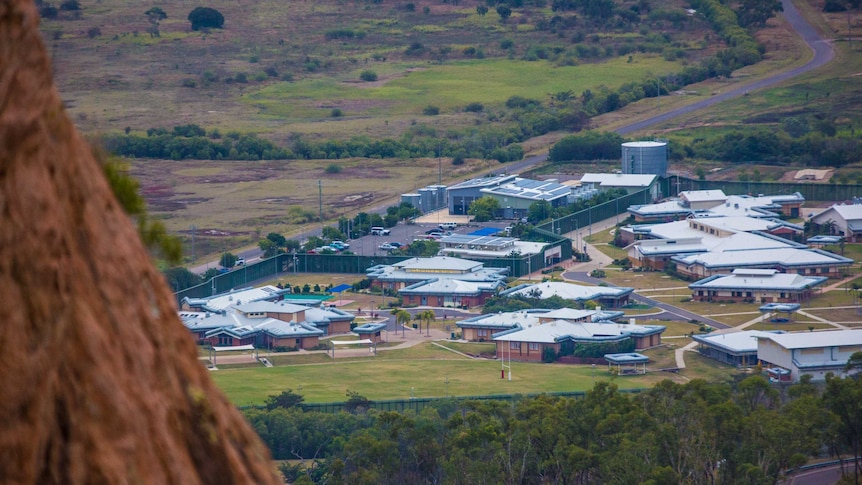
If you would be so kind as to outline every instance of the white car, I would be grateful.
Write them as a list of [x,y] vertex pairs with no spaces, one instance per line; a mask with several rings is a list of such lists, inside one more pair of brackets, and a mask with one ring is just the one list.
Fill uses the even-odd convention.
[[389,235],[391,231],[382,227],[378,226],[374,226],[373,228],[372,226],[370,231],[371,235]]
[[242,257],[237,257],[235,262],[235,266],[242,266],[246,264],[246,262],[244,258]]
[[386,251],[397,249],[397,246],[393,246],[388,243],[384,243],[380,245],[379,244],[378,249]]

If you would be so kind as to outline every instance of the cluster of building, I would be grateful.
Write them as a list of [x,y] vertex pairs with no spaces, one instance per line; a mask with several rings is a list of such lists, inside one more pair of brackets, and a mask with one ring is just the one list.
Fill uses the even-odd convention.
[[495,341],[497,357],[520,361],[541,361],[549,348],[556,355],[571,353],[576,345],[630,342],[636,351],[661,345],[661,335],[667,327],[656,325],[621,324],[612,320],[623,316],[622,311],[585,310],[563,308],[559,309],[534,309],[483,315],[460,321],[456,324],[461,330],[463,339],[476,342]]
[[265,286],[257,288],[248,288],[204,298],[184,298],[181,303],[180,320],[194,335],[198,341],[216,347],[238,347],[252,345],[256,348],[310,349],[317,346],[321,336],[349,333],[353,326],[354,314],[323,306],[317,307],[290,303],[290,289],[281,289],[274,286]]
[[682,191],[678,198],[654,204],[632,206],[628,210],[638,223],[621,228],[619,238],[625,246],[629,259],[635,267],[660,270],[671,268],[682,277],[699,280],[690,285],[695,299],[705,301],[798,302],[808,300],[828,278],[840,278],[853,263],[851,259],[801,243],[804,233],[803,226],[783,221],[781,217],[798,217],[804,200],[801,194],[769,196],[727,196],[722,190]]
[[845,374],[845,366],[853,353],[862,351],[862,330],[833,330],[820,332],[785,333],[780,331],[745,331],[729,333],[698,335],[693,337],[698,343],[698,351],[704,355],[730,365],[745,367],[761,365],[767,370],[771,379],[776,381],[797,382],[803,374],[811,375],[813,380],[823,380],[828,372],[840,377]]

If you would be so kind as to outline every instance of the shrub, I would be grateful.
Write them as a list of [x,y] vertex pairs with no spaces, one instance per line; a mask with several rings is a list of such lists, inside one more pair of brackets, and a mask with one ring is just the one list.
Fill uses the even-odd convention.
[[194,79],[188,78],[187,78],[182,81],[182,87],[193,88],[197,87],[197,83]]
[[333,163],[328,165],[325,170],[325,173],[330,174],[337,174],[341,172],[343,168],[339,165]]
[[360,79],[363,81],[368,82],[372,82],[377,81],[378,77],[378,75],[373,71],[369,70],[365,70],[360,73]]
[[191,24],[192,30],[196,31],[205,28],[222,28],[225,20],[222,14],[218,10],[207,7],[197,7],[189,13],[187,18]]
[[343,116],[343,113],[341,109],[337,108],[333,108],[331,111],[330,116],[334,118],[341,117]]
[[465,112],[482,112],[484,108],[483,103],[474,102],[469,104],[464,108]]
[[102,35],[101,31],[99,27],[93,27],[89,29],[88,28],[87,33],[88,37],[91,39]]
[[429,105],[423,109],[423,114],[426,115],[430,116],[434,116],[438,115],[440,111],[438,106]]

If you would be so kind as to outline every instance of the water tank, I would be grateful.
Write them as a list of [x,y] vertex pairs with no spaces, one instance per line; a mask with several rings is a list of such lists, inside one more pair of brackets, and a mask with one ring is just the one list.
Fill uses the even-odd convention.
[[637,141],[635,142],[627,142],[622,144],[622,172],[628,174],[654,174],[663,177],[667,176],[668,159],[667,142],[661,141]]
[[411,204],[416,208],[422,210],[421,205],[421,195],[417,193],[409,193],[401,195],[401,201],[402,203],[406,202]]
[[426,187],[418,190],[420,197],[420,205],[416,207],[419,208],[423,213],[431,211],[435,209],[437,196],[436,195],[436,190]]
[[436,190],[436,195],[437,197],[435,209],[441,208],[447,206],[447,201],[446,197],[447,193],[447,185],[430,185],[429,188]]

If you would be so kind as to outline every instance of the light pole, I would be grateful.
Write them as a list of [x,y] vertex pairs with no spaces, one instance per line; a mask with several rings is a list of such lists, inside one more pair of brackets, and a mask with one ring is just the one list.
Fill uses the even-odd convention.
[[593,387],[595,387],[595,375],[596,365],[594,364],[591,365],[592,371],[592,379]]

